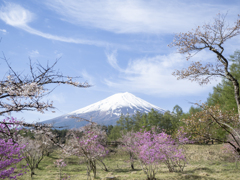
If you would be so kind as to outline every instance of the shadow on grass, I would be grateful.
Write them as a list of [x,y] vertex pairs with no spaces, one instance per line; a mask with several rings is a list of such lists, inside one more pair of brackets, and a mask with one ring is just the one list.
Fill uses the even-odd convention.
[[35,169],[41,170],[45,170],[46,169],[42,167],[39,167]]
[[128,173],[133,172],[136,171],[134,172],[142,171],[142,169],[134,169],[136,170],[128,169],[110,169],[112,170],[108,172],[113,172],[124,173]]
[[[176,179],[180,180],[218,180],[216,179],[211,177],[203,176],[188,174],[184,174]],[[167,179],[172,180],[170,178]],[[177,178],[173,178],[175,179]]]
[[71,161],[66,161],[68,165],[79,165],[79,162]]
[[56,157],[50,155],[46,157],[48,157],[49,158],[54,159],[58,159],[60,158]]
[[80,172],[84,170],[80,168],[79,168],[73,168],[69,171],[74,172]]
[[112,172],[125,173],[131,172],[131,170],[127,169],[113,169]]
[[[180,180],[201,180],[199,179],[204,180],[216,180],[215,178],[211,177],[208,176],[216,171],[206,167],[200,167],[202,168],[197,168],[190,170],[186,170],[183,172],[178,172],[179,177],[178,175],[177,179]],[[204,175],[200,175],[202,174],[198,175],[194,173],[199,173],[199,172],[203,173],[207,173],[205,175],[203,174]],[[169,178],[169,180],[174,179],[176,179],[176,177],[174,178]]]

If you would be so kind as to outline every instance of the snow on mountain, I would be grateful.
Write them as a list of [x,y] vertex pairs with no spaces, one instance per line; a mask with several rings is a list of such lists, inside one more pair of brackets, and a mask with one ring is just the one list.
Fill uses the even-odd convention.
[[125,116],[128,112],[130,116],[137,112],[138,111],[148,113],[152,108],[164,114],[165,110],[160,108],[145,101],[137,97],[130,93],[126,92],[125,93],[121,93],[115,94],[105,99],[85,107],[74,111],[59,117],[45,121],[42,122],[45,123],[50,123],[55,122],[54,126],[62,126],[64,125],[69,127],[67,128],[80,127],[86,124],[85,122],[78,122],[77,123],[75,119],[70,118],[70,116],[75,116],[83,118],[88,119],[92,118],[93,121],[103,125],[111,125],[109,124],[115,125],[121,114],[122,112]]
[[[126,92],[125,93],[121,93],[115,94],[105,99],[93,104],[78,110],[69,113],[69,115],[73,115],[77,114],[86,113],[93,111],[110,111],[114,112],[115,110],[120,109],[124,107],[128,107],[130,111],[131,108],[132,109],[142,111],[144,108],[145,112],[149,112],[149,109],[153,108],[158,110],[162,112],[166,111],[162,109],[143,100],[137,97],[130,93]],[[112,113],[118,115],[120,115],[117,113]]]

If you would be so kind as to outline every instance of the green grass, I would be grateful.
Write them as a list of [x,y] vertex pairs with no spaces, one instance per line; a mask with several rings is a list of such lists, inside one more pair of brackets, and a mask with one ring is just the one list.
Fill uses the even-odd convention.
[[[178,172],[170,173],[164,164],[160,165],[159,171],[155,177],[159,180],[200,180],[235,180],[240,179],[240,174],[238,169],[236,169],[234,162],[228,162],[229,156],[222,153],[220,149],[223,146],[221,145],[186,145],[186,154],[189,162],[185,167],[183,172]],[[135,163],[135,171],[131,170],[130,163],[124,162],[129,159],[129,155],[119,150],[117,154],[112,154],[103,160],[107,166],[110,172],[106,172],[101,169],[101,165],[97,165],[97,179],[103,179],[106,177],[117,177],[117,179],[128,180],[145,180],[146,176],[142,170],[140,164]],[[52,163],[57,159],[62,158],[62,154],[58,151],[52,153],[49,157],[45,157],[39,165],[39,168],[35,170],[36,175],[33,176],[33,179],[40,180],[55,180],[59,179],[59,173],[57,167]],[[79,158],[72,156],[65,159],[68,165],[63,169],[63,174],[71,175],[70,180],[83,180],[88,178],[86,174],[87,170],[85,164],[79,164]],[[23,176],[18,178],[20,180],[31,180],[29,172]],[[23,160],[19,165],[19,167],[25,163]]]

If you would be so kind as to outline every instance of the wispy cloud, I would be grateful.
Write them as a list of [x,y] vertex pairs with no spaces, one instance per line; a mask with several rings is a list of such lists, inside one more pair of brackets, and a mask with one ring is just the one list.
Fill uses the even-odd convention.
[[39,54],[38,50],[33,50],[29,52],[29,56],[31,57],[35,57],[39,55]]
[[53,35],[39,31],[28,26],[24,26],[26,27],[20,28],[32,34],[34,34],[42,37],[48,39],[60,41],[69,43],[82,44],[90,45],[101,46],[105,47],[110,46],[110,44],[106,42],[96,41],[86,40],[80,39],[70,38],[59,36]]
[[196,1],[192,2],[187,0],[178,1],[178,0],[165,1],[153,0],[150,1],[146,0],[116,0],[112,1],[106,0],[96,0],[92,1],[80,0],[55,0],[47,1],[45,0],[45,4],[51,9],[61,15],[61,19],[71,23],[76,24],[93,27],[117,33],[172,33],[177,30],[180,31],[187,31],[193,27],[193,25],[198,25],[199,22],[208,21],[217,13],[221,10],[224,14],[229,10],[237,16],[238,9],[236,5],[224,4],[218,3],[213,5],[209,3],[205,3],[202,1]]
[[85,69],[81,71],[81,75],[84,80],[86,80],[86,83],[87,81],[90,85],[94,85],[95,83],[95,78],[91,75],[85,70]]
[[[147,57],[133,60],[129,61],[127,68],[119,70],[118,78],[113,80],[105,79],[105,84],[112,88],[114,88],[123,91],[137,92],[149,94],[154,94],[160,96],[166,97],[173,96],[192,95],[196,95],[200,93],[209,92],[212,88],[212,87],[218,83],[220,79],[218,77],[217,81],[212,81],[212,84],[207,85],[203,86],[199,86],[199,84],[192,82],[188,80],[176,80],[178,79],[171,74],[176,69],[180,69],[185,68],[188,62],[186,61],[185,57],[177,53],[173,53],[168,55],[160,55],[153,57]],[[201,60],[201,56],[205,54],[206,56],[206,52],[203,52],[200,57],[198,54],[195,58],[197,60]],[[116,66],[109,63],[113,68],[117,69]],[[212,58],[212,55],[207,57]]]
[[5,33],[6,35],[7,31],[6,29],[0,29],[0,33],[1,31],[4,35]]
[[30,27],[28,24],[34,19],[35,15],[21,6],[17,4],[11,3],[6,3],[6,5],[1,7],[0,18],[2,20],[7,24],[21,29],[29,33],[40,36],[47,39],[55,40],[70,43],[83,44],[99,46],[103,46],[106,47],[111,45],[110,43],[99,41],[95,41],[80,39],[70,38],[59,36],[54,35],[46,33],[40,31]]
[[111,52],[105,52],[105,55],[106,53],[108,63],[115,69],[121,72],[125,70],[123,70],[121,69],[118,64],[117,59],[117,50],[115,50]]

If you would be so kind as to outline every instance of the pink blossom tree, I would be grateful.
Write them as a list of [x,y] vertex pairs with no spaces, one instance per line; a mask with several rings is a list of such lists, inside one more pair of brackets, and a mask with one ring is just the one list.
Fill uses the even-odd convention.
[[[123,143],[125,143],[128,150],[134,153],[134,154],[138,159],[141,165],[142,169],[147,176],[147,180],[152,180],[156,179],[155,176],[158,170],[160,163],[164,163],[168,168],[170,172],[177,171],[183,171],[185,164],[186,159],[184,155],[184,151],[178,147],[180,142],[182,144],[188,142],[188,138],[182,137],[185,135],[179,136],[178,141],[172,139],[171,136],[163,132],[157,134],[153,127],[152,131],[148,131],[132,133],[132,137],[125,137]],[[130,145],[129,139],[136,139]]]
[[130,159],[130,165],[132,170],[134,170],[134,162],[135,158],[131,148],[130,148],[134,143],[137,139],[135,138],[135,134],[133,130],[130,131],[126,133],[122,132],[121,132],[122,134],[120,139],[119,137],[118,141],[122,143],[122,145],[118,146],[125,151],[127,151],[129,153]]
[[19,162],[24,158],[21,154],[21,150],[25,147],[24,146],[20,146],[17,144],[16,143],[14,144],[10,138],[8,141],[3,140],[5,139],[0,139],[0,179],[4,179],[8,178],[12,179],[16,179],[17,176],[19,176],[23,175],[23,170],[15,175],[14,175],[16,167],[17,166],[12,167],[15,163],[15,165]]
[[92,170],[95,179],[96,177],[96,161],[99,160],[107,155],[108,151],[104,145],[105,143],[106,137],[107,139],[106,133],[99,128],[96,123],[92,123],[88,125],[79,129],[80,132],[82,132],[82,136],[78,138],[75,134],[70,132],[71,138],[67,144],[69,145],[64,147],[64,152],[70,155],[75,155],[79,157],[80,158],[84,158],[84,162],[86,162],[88,177],[90,177],[90,173]]
[[[12,125],[0,124],[0,136],[1,134],[0,141],[0,178],[3,179],[8,178],[12,179],[16,179],[17,176],[20,176],[24,174],[21,172],[16,175],[12,175],[15,173],[16,166],[12,167],[9,167],[19,162],[24,158],[21,154],[21,150],[26,146],[22,145],[22,146],[14,142],[12,138],[10,137],[14,137],[17,138],[16,132],[12,131],[15,130],[19,126],[15,124]],[[17,121],[13,118],[7,118],[3,120],[3,122],[8,123],[16,123]]]

